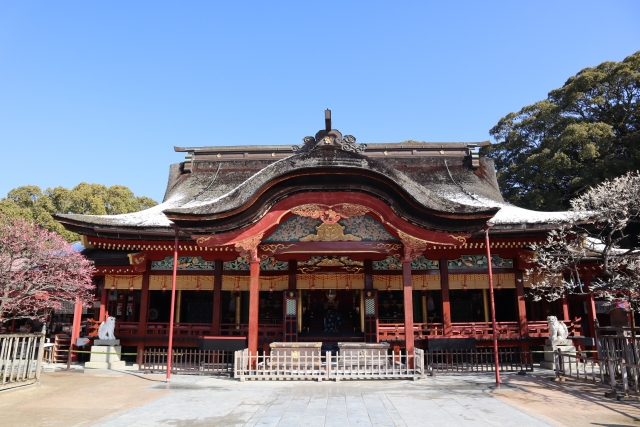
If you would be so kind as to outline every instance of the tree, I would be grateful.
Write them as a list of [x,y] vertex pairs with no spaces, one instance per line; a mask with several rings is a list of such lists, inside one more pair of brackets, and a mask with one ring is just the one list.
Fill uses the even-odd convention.
[[518,206],[539,210],[566,210],[570,205],[570,200],[588,188],[626,172],[640,169],[640,51],[627,57],[621,62],[605,62],[595,67],[584,69],[567,80],[563,87],[551,91],[546,99],[505,116],[489,131],[498,143],[483,148],[484,154],[495,159],[498,180],[505,198]]
[[79,253],[73,250],[61,236],[24,219],[0,216],[0,322],[14,319],[27,318],[44,320],[52,309],[56,310],[62,308],[63,303],[75,303],[76,298],[86,304],[92,301],[93,288],[92,279],[94,268],[91,262]]
[[82,183],[70,190],[63,187],[48,188],[44,192],[37,186],[24,186],[13,189],[8,193],[7,197],[0,200],[0,213],[10,217],[18,217],[33,221],[45,228],[61,235],[68,241],[78,240],[78,235],[68,231],[51,217],[52,213],[69,213],[76,214],[109,215],[135,212],[155,206],[157,202],[148,197],[136,197],[130,189],[124,186],[116,185],[109,187],[98,184]]
[[636,238],[629,235],[627,231],[629,224],[640,220],[640,173],[635,172],[604,182],[571,201],[568,222],[551,232],[545,242],[531,247],[536,252],[536,266],[526,272],[534,277],[532,288],[534,299],[538,300],[544,297],[550,300],[555,300],[569,293],[585,293],[583,272],[585,266],[596,267],[590,271],[598,273],[591,281],[590,291],[604,297],[608,300],[621,299],[628,300],[636,312],[640,307],[640,249]]

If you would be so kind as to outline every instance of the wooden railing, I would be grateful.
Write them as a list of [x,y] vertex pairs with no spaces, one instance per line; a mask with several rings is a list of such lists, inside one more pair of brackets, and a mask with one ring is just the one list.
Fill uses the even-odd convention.
[[[169,323],[165,323],[151,322],[147,324],[146,329],[143,334],[138,322],[116,322],[115,336],[119,338],[131,338],[142,337],[164,339],[168,338],[169,327]],[[174,338],[191,338],[195,339],[200,336],[213,335],[212,325],[204,323],[182,323],[178,324],[174,324]],[[283,333],[283,326],[280,324],[260,324],[258,330],[260,339],[276,341],[281,340]],[[229,324],[221,324],[221,331],[220,335],[235,336],[248,336],[248,324]]]
[[[431,351],[427,352],[427,365],[431,368],[432,372],[472,372],[495,371],[496,368],[493,349],[470,349],[468,350],[449,350]],[[531,351],[522,352],[519,348],[504,348],[498,350],[498,369],[501,371],[533,371],[533,365]]]
[[0,335],[0,390],[27,385],[39,381],[43,356],[45,337],[45,332],[30,334],[7,334]]
[[337,381],[348,379],[416,379],[424,377],[427,372],[425,365],[424,350],[416,348],[413,353],[408,354],[403,351],[389,353],[385,351],[376,353],[370,352],[344,354],[327,351],[324,355],[313,352],[307,353],[294,353],[270,355],[262,354],[250,354],[247,349],[235,351],[234,377],[240,381],[251,380],[333,380]]
[[[258,328],[258,336],[260,341],[275,341],[282,340],[283,334],[283,326],[280,324],[261,324]],[[225,324],[221,324],[221,335],[238,336],[247,336],[249,331],[248,324],[242,324],[229,323]]]
[[[234,351],[208,350],[184,349],[174,349],[172,361],[172,373],[182,373],[208,375],[230,375],[233,371]],[[158,372],[167,372],[167,349],[161,349],[153,348],[143,351],[141,368],[143,371]]]
[[[475,338],[479,340],[493,339],[493,328],[491,322],[470,322],[468,323],[452,323],[452,337],[459,337]],[[403,323],[382,323],[378,325],[378,336],[380,341],[405,340],[405,329]],[[421,339],[431,336],[443,336],[443,327],[442,323],[414,323],[413,327],[414,339]],[[519,326],[518,322],[497,322],[497,333],[499,339],[516,339],[521,337]],[[532,338],[544,338],[549,336],[549,330],[547,322],[541,321],[528,321],[528,336]],[[565,320],[570,336],[579,336],[581,331],[580,324],[580,317],[572,320]]]
[[[168,337],[169,327],[169,323],[148,323],[144,334],[137,322],[117,322],[115,333],[116,337],[121,338],[140,337],[144,336],[161,339]],[[174,337],[179,338],[196,338],[200,336],[212,334],[212,328],[211,324],[197,323],[183,323],[179,324],[174,324]]]
[[[378,331],[379,341],[405,340],[405,331],[404,324],[400,323],[387,323],[378,325]],[[443,325],[440,323],[414,323],[413,328],[415,339],[422,339],[427,336],[443,335]]]

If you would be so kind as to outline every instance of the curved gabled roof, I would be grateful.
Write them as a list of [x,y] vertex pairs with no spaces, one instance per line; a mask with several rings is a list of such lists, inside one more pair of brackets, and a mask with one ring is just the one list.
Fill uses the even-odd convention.
[[[239,228],[257,221],[277,202],[293,194],[312,191],[351,191],[366,193],[380,199],[406,220],[426,229],[448,231],[473,231],[493,217],[495,225],[510,228],[525,224],[562,221],[563,213],[541,213],[517,208],[505,203],[499,192],[492,160],[478,159],[472,148],[487,143],[465,143],[433,144],[423,143],[371,144],[364,153],[364,145],[355,144],[355,139],[333,130],[305,138],[305,145],[296,151],[282,146],[246,147],[213,147],[197,149],[175,149],[188,152],[186,163],[172,165],[164,202],[154,207],[140,212],[118,215],[54,215],[67,229],[86,235],[116,235],[120,238],[166,239],[172,233],[174,223],[186,230],[219,233]],[[325,143],[330,136],[332,143]]]

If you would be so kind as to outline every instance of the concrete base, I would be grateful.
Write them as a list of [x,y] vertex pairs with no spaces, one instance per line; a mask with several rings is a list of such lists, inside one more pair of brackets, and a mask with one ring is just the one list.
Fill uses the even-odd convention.
[[126,369],[126,362],[120,360],[120,355],[122,347],[119,344],[121,340],[95,340],[94,344],[91,348],[90,361],[85,363],[85,370],[97,369],[106,370],[111,370],[115,369],[120,370]]
[[[555,370],[555,361],[554,359],[556,350],[560,350],[564,354],[576,355],[576,349],[571,339],[557,339],[552,341],[548,339],[545,341],[544,352],[544,360],[540,362],[541,368]],[[575,362],[574,359],[564,358],[563,359],[565,366],[572,362]]]
[[93,345],[96,346],[119,346],[120,344],[120,340],[116,339],[112,340],[107,340],[95,339]]
[[575,346],[571,345],[554,345],[552,346],[546,345],[543,347],[545,352],[544,355],[544,360],[550,362],[554,362],[554,352],[559,349],[562,353],[574,355],[576,354],[576,350]]
[[545,341],[545,345],[550,346],[572,346],[573,344],[572,340],[570,339],[558,339],[551,341],[553,340],[546,339]]

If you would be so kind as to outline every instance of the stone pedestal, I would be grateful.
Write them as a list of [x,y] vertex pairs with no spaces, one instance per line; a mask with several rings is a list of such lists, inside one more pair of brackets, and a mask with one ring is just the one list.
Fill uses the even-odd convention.
[[122,369],[126,367],[126,362],[120,360],[120,354],[110,354],[113,353],[121,353],[120,340],[98,340],[94,340],[94,344],[91,348],[90,361],[85,363],[85,369]]
[[[547,339],[545,341],[544,352],[544,360],[539,364],[543,368],[553,370],[555,369],[554,356],[555,358],[554,352],[559,349],[563,353],[574,355],[576,354],[576,349],[572,342],[572,340],[568,339],[557,339],[553,341]],[[567,358],[562,358],[567,365],[572,359]]]

